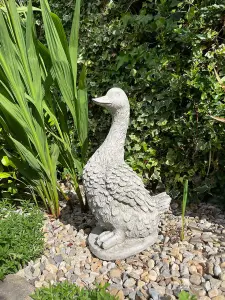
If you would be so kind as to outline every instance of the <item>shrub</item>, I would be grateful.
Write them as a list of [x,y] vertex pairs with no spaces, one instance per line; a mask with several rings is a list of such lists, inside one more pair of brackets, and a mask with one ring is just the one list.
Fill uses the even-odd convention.
[[50,285],[50,287],[45,287],[35,290],[35,294],[31,295],[31,298],[35,300],[49,300],[53,299],[66,300],[72,300],[76,299],[85,300],[91,299],[92,300],[98,299],[99,300],[109,300],[118,299],[118,298],[111,295],[106,291],[107,285],[103,286],[104,287],[99,286],[93,290],[89,290],[82,288],[79,287],[74,284],[69,283],[66,281],[62,282],[64,283],[58,283],[55,285]]
[[[189,199],[196,201],[206,199],[212,196],[224,202],[225,190],[224,185],[225,149],[224,145],[225,135],[223,125],[212,121],[207,115],[223,115],[224,109],[224,96],[223,91],[216,79],[213,70],[216,66],[221,78],[225,73],[224,56],[225,52],[224,35],[224,18],[225,6],[223,0],[215,1],[170,1],[140,1],[130,2],[124,1],[84,2],[81,26],[81,47],[82,57],[88,61],[89,67],[88,84],[93,95],[103,95],[111,85],[121,86],[128,93],[131,104],[131,120],[126,147],[126,160],[144,179],[146,183],[153,191],[161,180],[173,196],[181,198],[184,180],[189,179]],[[100,143],[108,129],[109,119],[96,108],[92,107],[90,114],[91,118],[91,138],[93,150]],[[68,7],[65,7],[64,21],[68,21]],[[55,6],[60,5],[62,1],[56,1]]]
[[23,208],[17,209],[8,203],[4,201],[0,201],[0,281],[8,274],[16,272],[28,262],[31,260],[36,258],[42,253],[44,245],[43,240],[43,234],[42,230],[43,222],[43,214],[36,208],[29,206],[24,203]]
[[[189,179],[189,200],[205,200],[213,194],[223,202],[225,198],[224,181],[225,150],[224,145],[225,136],[222,124],[216,124],[207,115],[221,115],[225,108],[223,91],[216,80],[213,69],[216,65],[221,75],[224,74],[225,67],[224,62],[225,46],[221,37],[223,25],[223,17],[225,9],[224,1],[193,1],[191,5],[189,1],[136,1],[130,6],[124,1],[117,1],[112,3],[108,3],[103,7],[98,3],[94,8],[91,4],[84,7],[81,30],[83,38],[81,42],[83,57],[89,61],[89,79],[90,90],[95,94],[101,95],[112,85],[120,86],[126,90],[131,102],[131,125],[129,130],[126,148],[126,160],[144,179],[151,189],[155,189],[158,183],[162,180],[173,197],[181,197],[184,179]],[[97,118],[99,112],[93,110],[95,114],[92,128],[98,140],[107,129],[104,114]]]

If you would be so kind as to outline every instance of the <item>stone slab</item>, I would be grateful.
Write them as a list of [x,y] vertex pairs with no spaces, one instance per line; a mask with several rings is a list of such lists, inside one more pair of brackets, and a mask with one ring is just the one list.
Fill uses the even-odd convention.
[[23,278],[17,275],[11,274],[5,277],[4,281],[0,281],[0,300],[31,300],[31,297],[28,296],[33,293],[35,288],[30,284]]

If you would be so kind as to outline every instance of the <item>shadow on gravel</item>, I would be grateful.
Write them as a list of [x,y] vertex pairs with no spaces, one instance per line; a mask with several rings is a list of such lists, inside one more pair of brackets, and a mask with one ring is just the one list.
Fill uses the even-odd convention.
[[[222,208],[217,205],[213,203],[207,203],[203,202],[203,203],[196,204],[192,204],[186,208],[185,217],[196,218],[205,222],[206,221],[212,223],[216,223],[216,224],[225,226],[225,212]],[[181,207],[179,207],[177,203],[172,202],[171,207],[172,213],[176,216],[181,216],[182,212],[181,211]]]
[[82,212],[79,203],[78,199],[77,199],[75,194],[71,192],[70,192],[66,194],[69,198],[69,201],[63,200],[60,201],[61,211],[60,220],[63,224],[67,225],[68,224],[72,225],[78,231],[82,229],[84,230],[84,232],[88,234],[91,230],[95,226],[96,222],[93,215],[92,215],[90,211],[86,212]]

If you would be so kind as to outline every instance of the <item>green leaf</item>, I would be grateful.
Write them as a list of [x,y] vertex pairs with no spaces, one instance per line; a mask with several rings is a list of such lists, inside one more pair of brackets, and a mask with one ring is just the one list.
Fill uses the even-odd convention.
[[178,296],[179,300],[197,300],[197,297],[193,295],[191,295],[187,292],[185,291],[181,291]]
[[52,13],[50,13],[56,29],[61,42],[61,44],[64,50],[67,57],[68,61],[70,61],[69,50],[67,38],[65,32],[60,18],[55,14],[51,12]]
[[51,147],[51,157],[54,168],[55,169],[56,169],[57,161],[58,163],[59,152],[59,148],[57,144],[53,144]]
[[116,67],[118,71],[121,67],[122,66],[126,63],[129,62],[129,56],[127,55],[122,55],[124,56],[119,56],[117,60],[117,67]]
[[11,174],[9,173],[4,172],[0,172],[0,179],[3,179],[11,177]]
[[1,163],[5,166],[7,167],[10,166],[14,168],[16,168],[15,164],[6,156],[3,156],[2,160],[1,158]]
[[[17,12],[20,13],[26,13],[28,11],[28,7],[24,6],[18,6],[17,8]],[[34,11],[39,11],[39,12],[42,10],[36,7],[32,7],[33,12]],[[4,7],[0,7],[0,11],[1,10],[5,12],[7,12],[7,9]]]
[[7,132],[10,131],[12,135],[16,135],[18,139],[26,145],[30,144],[29,143],[28,139],[29,137],[32,141],[32,135],[29,127],[23,117],[22,112],[20,108],[17,104],[12,103],[12,102],[2,95],[0,93],[0,111],[2,115],[2,118],[0,118],[0,122],[3,126],[7,126],[7,129],[5,128]]
[[191,21],[192,18],[193,20],[195,13],[195,7],[193,6],[191,6],[187,14],[187,20],[190,21]]
[[39,113],[40,117],[42,117],[42,102],[43,96],[42,92],[41,77],[39,62],[36,51],[35,43],[34,42],[34,38],[36,37],[36,33],[34,25],[34,21],[32,9],[32,4],[31,0],[29,0],[27,17],[26,28],[26,48],[28,60],[30,68],[30,72],[32,83],[32,89],[31,94],[34,101],[33,103],[34,103]]
[[51,76],[50,71],[52,67],[51,57],[49,51],[47,47],[38,40],[36,42],[36,46],[38,50],[39,54],[41,58],[41,60],[42,66],[48,76]]
[[23,160],[27,161],[31,168],[37,172],[37,173],[42,174],[44,169],[45,171],[45,172],[49,177],[49,172],[46,170],[45,169],[41,162],[37,159],[36,159],[34,155],[18,141],[15,139],[11,137],[11,139],[15,145],[15,146],[20,154],[21,154],[21,157],[23,157]]
[[10,34],[1,10],[0,11],[0,38],[2,45],[1,43],[0,52],[0,64],[3,72],[12,89],[12,93],[14,94],[17,101],[21,103],[23,101],[23,97],[24,91],[23,86],[19,72],[18,63],[18,59],[16,59],[16,52],[11,39],[10,38]]
[[42,15],[45,27],[46,37],[50,53],[54,71],[60,90],[62,94],[63,98],[68,106],[72,115],[76,126],[77,126],[75,110],[74,92],[73,87],[73,82],[71,70],[70,65],[68,60],[60,38],[58,32],[52,19],[45,0],[41,0]]
[[1,94],[0,95],[0,110],[3,110],[9,115],[13,118],[14,118],[20,123],[23,128],[27,128],[28,131],[28,127],[21,113],[21,111],[18,105],[13,103],[10,101],[5,97]]
[[73,76],[74,88],[75,93],[75,97],[77,97],[77,68],[78,48],[79,30],[80,12],[80,8],[81,0],[76,0],[76,4],[75,9],[73,20],[70,37],[69,49],[71,62]]
[[13,31],[16,41],[19,51],[19,52],[21,56],[21,60],[24,68],[24,72],[26,73],[28,81],[28,82],[25,83],[29,86],[30,74],[28,59],[26,53],[26,46],[24,38],[20,20],[19,15],[17,12],[16,4],[14,0],[9,0],[8,2],[7,9],[9,14],[12,27]]
[[79,84],[78,94],[77,107],[77,117],[78,131],[79,139],[81,143],[82,147],[82,151],[83,157],[84,158],[86,154],[88,143],[88,102],[87,98],[86,81],[86,67],[84,64],[80,75]]

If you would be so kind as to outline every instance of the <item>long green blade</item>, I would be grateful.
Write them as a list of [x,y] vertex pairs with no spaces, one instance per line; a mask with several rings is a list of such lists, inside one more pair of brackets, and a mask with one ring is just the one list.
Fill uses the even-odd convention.
[[32,4],[31,0],[30,0],[28,6],[27,20],[26,27],[26,45],[28,61],[29,61],[29,65],[33,67],[30,67],[33,86],[33,95],[34,103],[40,115],[41,118],[42,116],[42,100],[43,96],[42,89],[41,80],[41,76],[38,58],[34,42],[34,38],[36,35],[34,24],[34,21],[32,8]]
[[46,36],[47,41],[56,78],[61,92],[64,100],[68,106],[73,117],[76,126],[77,124],[76,119],[74,99],[73,83],[72,79],[72,75],[70,65],[63,47],[57,30],[53,21],[50,13],[47,7],[46,0],[41,0],[42,14],[45,28]]
[[24,38],[20,20],[15,1],[13,0],[8,0],[8,2],[5,2],[9,14],[12,27],[15,39],[16,39],[16,44],[18,47],[19,52],[21,60],[26,76],[23,80],[27,79],[27,82],[25,82],[26,86],[30,89],[32,89],[32,82],[29,65],[26,51],[26,47],[25,40]]
[[79,139],[81,143],[82,149],[82,153],[83,161],[84,161],[87,150],[88,144],[88,102],[87,98],[86,77],[86,67],[84,64],[82,70],[79,80],[78,98],[77,105],[77,117],[78,129]]
[[76,4],[75,9],[72,26],[71,31],[69,47],[70,56],[73,75],[74,84],[75,96],[77,99],[77,69],[78,49],[79,31],[80,11],[81,0],[76,0]]
[[[26,13],[28,11],[28,7],[24,6],[21,6],[17,7],[17,12],[20,13]],[[42,10],[36,7],[32,7],[32,10],[35,11],[40,11]],[[7,9],[4,7],[0,7],[0,11],[1,10],[5,12],[7,12]]]
[[15,104],[10,101],[5,97],[1,94],[0,95],[0,111],[3,110],[13,118],[17,120],[23,128],[27,130],[28,136],[31,136],[28,126],[22,115],[18,105]]
[[23,102],[23,97],[24,91],[23,86],[20,75],[18,69],[18,58],[16,58],[16,55],[15,46],[12,42],[5,20],[1,11],[0,12],[0,39],[1,43],[0,52],[0,64],[5,77],[6,77],[9,84],[14,95],[16,100],[21,103]]
[[44,171],[49,177],[49,172],[45,169],[41,162],[37,159],[35,157],[31,152],[18,141],[15,139],[11,137],[11,139],[15,145],[19,153],[20,153],[24,160],[28,162],[31,168],[40,174],[42,174],[44,169]]
[[63,27],[61,20],[57,15],[51,12],[51,16],[53,21],[59,37],[63,48],[67,57],[68,61],[70,60],[69,55],[69,49],[66,34]]

